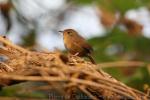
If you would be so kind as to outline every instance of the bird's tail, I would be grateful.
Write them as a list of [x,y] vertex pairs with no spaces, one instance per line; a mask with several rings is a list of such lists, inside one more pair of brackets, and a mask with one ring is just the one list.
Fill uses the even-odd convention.
[[87,56],[93,64],[97,64],[96,63],[93,58],[89,53]]

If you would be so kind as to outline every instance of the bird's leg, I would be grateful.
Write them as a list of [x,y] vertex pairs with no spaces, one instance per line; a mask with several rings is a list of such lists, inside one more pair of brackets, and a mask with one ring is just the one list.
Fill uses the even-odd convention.
[[78,52],[73,55],[74,56],[78,56],[79,54],[79,52]]
[[2,69],[6,71],[7,72],[12,72],[13,70],[11,67],[6,64],[2,62],[0,62],[0,72],[2,72]]
[[69,57],[75,57],[79,55],[79,52],[78,52],[74,54],[69,53]]

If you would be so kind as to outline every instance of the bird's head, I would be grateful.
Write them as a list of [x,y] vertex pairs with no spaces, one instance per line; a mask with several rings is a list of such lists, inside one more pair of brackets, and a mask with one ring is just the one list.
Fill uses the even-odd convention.
[[73,37],[79,34],[74,30],[72,29],[66,29],[62,31],[59,31],[61,34],[62,32],[65,38],[66,36],[69,37]]

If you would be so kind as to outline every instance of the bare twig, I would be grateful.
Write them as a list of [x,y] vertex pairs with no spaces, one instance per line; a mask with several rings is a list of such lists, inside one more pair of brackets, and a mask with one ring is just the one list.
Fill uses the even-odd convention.
[[0,42],[7,44],[5,45],[9,45],[9,46],[14,48],[22,52],[23,53],[29,53],[29,51],[18,46],[13,44],[12,43],[1,36],[0,37]]
[[[93,100],[98,100],[98,98],[97,98],[91,94],[91,93],[86,90],[84,86],[79,86],[80,91],[81,90],[85,93]],[[83,99],[84,99],[84,98],[83,97]]]
[[147,65],[146,63],[138,61],[114,61],[116,62],[112,62],[102,63],[97,65],[98,67],[103,68],[116,67],[138,67],[136,66],[141,67],[143,67]]

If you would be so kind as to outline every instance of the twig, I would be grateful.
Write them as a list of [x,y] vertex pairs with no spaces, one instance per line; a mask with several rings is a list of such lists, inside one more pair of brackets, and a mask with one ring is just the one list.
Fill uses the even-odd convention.
[[0,70],[3,69],[7,72],[12,72],[13,70],[10,66],[2,62],[0,62]]
[[12,47],[22,52],[23,53],[29,53],[29,51],[25,49],[23,49],[23,48],[13,44],[12,43],[1,36],[0,37],[0,42],[4,43],[10,46],[11,47]]
[[[91,93],[86,90],[84,86],[78,86],[80,90],[81,90],[90,97],[91,97],[92,100],[98,100],[98,98],[97,98],[91,94]],[[84,98],[83,97],[83,99],[84,99]]]
[[148,65],[146,63],[138,61],[117,61],[113,62],[110,62],[98,64],[96,68],[100,68],[98,67],[103,68],[116,67],[138,67],[136,66],[142,67]]
[[96,87],[105,89],[116,92],[116,93],[121,94],[127,97],[132,98],[137,98],[137,100],[140,100],[136,97],[133,97],[125,92],[123,92],[117,89],[110,87],[100,84],[95,83],[87,80],[85,81],[86,80],[75,79],[74,78],[70,79],[71,81],[76,82],[78,83],[87,85]]
[[15,75],[7,74],[3,73],[2,75],[0,72],[0,78],[5,79],[16,80],[25,81],[23,80],[32,81],[65,81],[69,80],[66,78],[56,77],[44,76],[44,78],[40,76],[27,76]]

